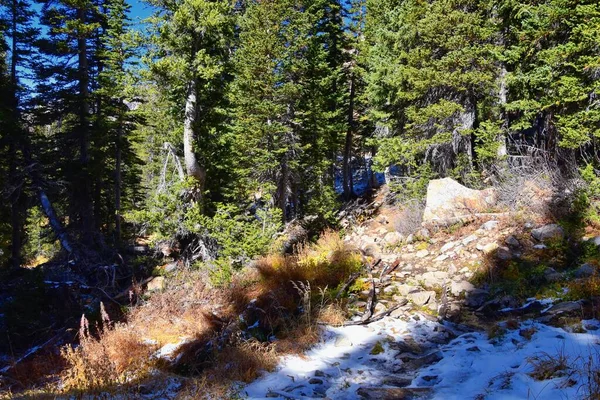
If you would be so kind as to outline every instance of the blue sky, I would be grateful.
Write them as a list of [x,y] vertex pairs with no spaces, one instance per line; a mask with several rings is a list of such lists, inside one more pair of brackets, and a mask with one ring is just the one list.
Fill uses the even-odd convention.
[[131,6],[131,10],[130,15],[133,23],[137,25],[144,19],[151,15],[152,11],[152,7],[146,3],[140,0],[127,0]]

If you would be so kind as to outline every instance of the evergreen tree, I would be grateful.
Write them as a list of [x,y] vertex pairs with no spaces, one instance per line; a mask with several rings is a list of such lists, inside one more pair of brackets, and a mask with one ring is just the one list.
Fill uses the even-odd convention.
[[411,0],[397,3],[386,0],[371,0],[368,4],[367,29],[369,44],[369,96],[374,106],[374,116],[383,127],[386,137],[379,141],[380,151],[377,158],[380,168],[390,164],[406,166],[408,174],[425,161],[437,172],[443,174],[455,172],[462,174],[471,171],[476,160],[476,145],[485,150],[482,154],[489,155],[491,146],[497,148],[500,123],[498,119],[497,100],[499,70],[497,61],[501,50],[497,45],[498,32],[490,16],[491,4],[486,1],[467,2],[462,0],[424,2]]
[[43,2],[41,22],[49,29],[46,37],[39,41],[41,53],[44,57],[37,67],[38,117],[41,125],[50,125],[56,123],[56,133],[52,139],[55,143],[55,148],[61,150],[52,156],[56,161],[47,166],[62,173],[58,179],[66,180],[68,191],[64,193],[68,198],[67,212],[69,216],[69,226],[80,234],[81,241],[92,246],[101,245],[102,240],[98,233],[92,196],[92,192],[97,176],[91,170],[91,130],[93,98],[90,92],[95,83],[93,82],[94,72],[90,66],[98,66],[96,43],[93,39],[98,33],[102,19],[98,12],[98,5],[86,0],[73,2],[69,1]]
[[555,154],[560,146],[570,149],[587,148],[593,150],[592,154],[598,160],[596,139],[600,134],[600,104],[597,97],[600,87],[600,50],[598,46],[600,38],[600,4],[593,0],[547,0],[542,2],[532,1],[501,1],[501,10],[507,34],[506,57],[509,70],[508,80],[509,88],[507,109],[510,121],[510,131],[514,138]]
[[225,92],[229,79],[229,61],[234,31],[233,8],[229,2],[221,0],[184,0],[175,2],[158,0],[150,2],[159,9],[157,15],[152,19],[157,33],[152,37],[153,51],[150,55],[150,66],[155,82],[165,91],[176,106],[175,113],[184,121],[182,140],[186,174],[194,183],[193,197],[197,200],[207,191],[213,199],[218,199],[222,192],[220,179],[227,159],[227,147],[224,137],[226,99]]

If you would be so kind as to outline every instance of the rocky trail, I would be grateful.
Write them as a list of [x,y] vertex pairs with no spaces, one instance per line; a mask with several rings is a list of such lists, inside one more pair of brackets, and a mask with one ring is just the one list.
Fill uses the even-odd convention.
[[[393,208],[375,202],[372,217],[348,230],[345,240],[363,251],[376,266],[370,271],[375,290],[374,299],[370,298],[369,278],[361,278],[365,289],[348,303],[357,326],[326,327],[319,345],[302,356],[292,356],[282,359],[277,370],[240,389],[241,397],[293,399],[325,398],[336,399],[402,399],[425,398],[448,399],[571,398],[591,393],[595,384],[590,373],[598,363],[600,336],[592,305],[586,301],[564,301],[558,298],[533,298],[519,301],[516,297],[491,293],[489,285],[475,285],[477,274],[492,263],[507,263],[531,252],[538,254],[549,251],[546,242],[565,234],[558,225],[516,224],[508,218],[495,219],[496,215],[451,229],[441,229],[434,233],[424,228],[404,237],[395,229]],[[545,283],[568,278],[587,280],[593,273],[588,264],[569,272],[559,272],[548,266],[543,272]],[[361,325],[373,300],[373,322]]]

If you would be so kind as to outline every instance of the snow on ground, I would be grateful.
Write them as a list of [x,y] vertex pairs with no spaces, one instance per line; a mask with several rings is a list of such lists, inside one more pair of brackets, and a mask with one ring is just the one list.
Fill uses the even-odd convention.
[[[428,397],[436,399],[570,399],[583,398],[586,392],[585,384],[590,360],[597,367],[600,360],[600,334],[598,321],[584,321],[587,333],[574,333],[530,321],[525,322],[517,330],[508,330],[502,335],[490,340],[486,333],[476,332],[465,333],[446,344],[440,344],[439,335],[446,330],[439,324],[418,316],[407,321],[389,317],[368,326],[330,327],[324,331],[322,342],[303,356],[290,356],[282,359],[276,371],[267,374],[245,387],[241,394],[251,399],[278,398],[301,398],[358,399],[357,389],[367,387],[399,387],[399,381],[406,378],[408,387],[429,387],[433,390]],[[416,343],[426,350],[421,354],[429,354],[439,349],[443,357],[439,362],[415,371],[404,371],[399,355],[403,351],[396,343]],[[556,361],[561,355],[566,357],[566,369],[554,373],[552,378],[539,381],[529,375],[533,370],[532,357],[551,358]],[[377,343],[382,344],[383,352],[377,354]]]
[[[571,333],[564,330],[529,321],[516,330],[509,331],[497,340],[489,340],[486,333],[471,333],[462,335],[443,348],[443,359],[436,364],[424,369],[413,382],[414,386],[432,386],[434,390],[433,398],[442,400],[483,398],[508,400],[513,399],[571,399],[582,398],[586,395],[587,369],[588,365],[593,365],[597,370],[600,353],[600,334],[596,330],[585,333]],[[553,378],[541,381],[533,379],[529,374],[533,371],[533,363],[528,360],[536,357],[541,358],[546,366],[551,367],[561,356],[566,357],[567,369],[556,373]],[[584,325],[591,329],[598,329],[598,321],[587,321]],[[526,333],[536,331],[529,340],[519,332]]]
[[[396,351],[390,349],[389,343],[395,341],[402,342],[409,337],[419,344],[426,344],[440,325],[422,318],[417,321],[413,320],[405,321],[388,317],[367,326],[327,327],[324,333],[323,342],[302,356],[292,356],[283,358],[277,370],[268,374],[247,386],[241,393],[252,399],[271,398],[276,394],[282,393],[281,398],[297,398],[324,397],[342,399],[359,399],[356,390],[362,386],[376,385],[393,375],[393,371],[398,369],[403,362],[395,359]],[[379,342],[385,351],[375,355],[370,354]]]

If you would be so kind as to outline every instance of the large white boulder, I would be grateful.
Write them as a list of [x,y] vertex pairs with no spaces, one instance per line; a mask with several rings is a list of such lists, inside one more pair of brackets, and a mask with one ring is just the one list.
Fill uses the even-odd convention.
[[496,194],[493,188],[482,190],[476,190],[468,188],[450,178],[443,178],[430,181],[428,186],[426,204],[423,217],[423,224],[433,224],[446,225],[454,223],[477,213],[487,212],[490,208],[496,204]]

